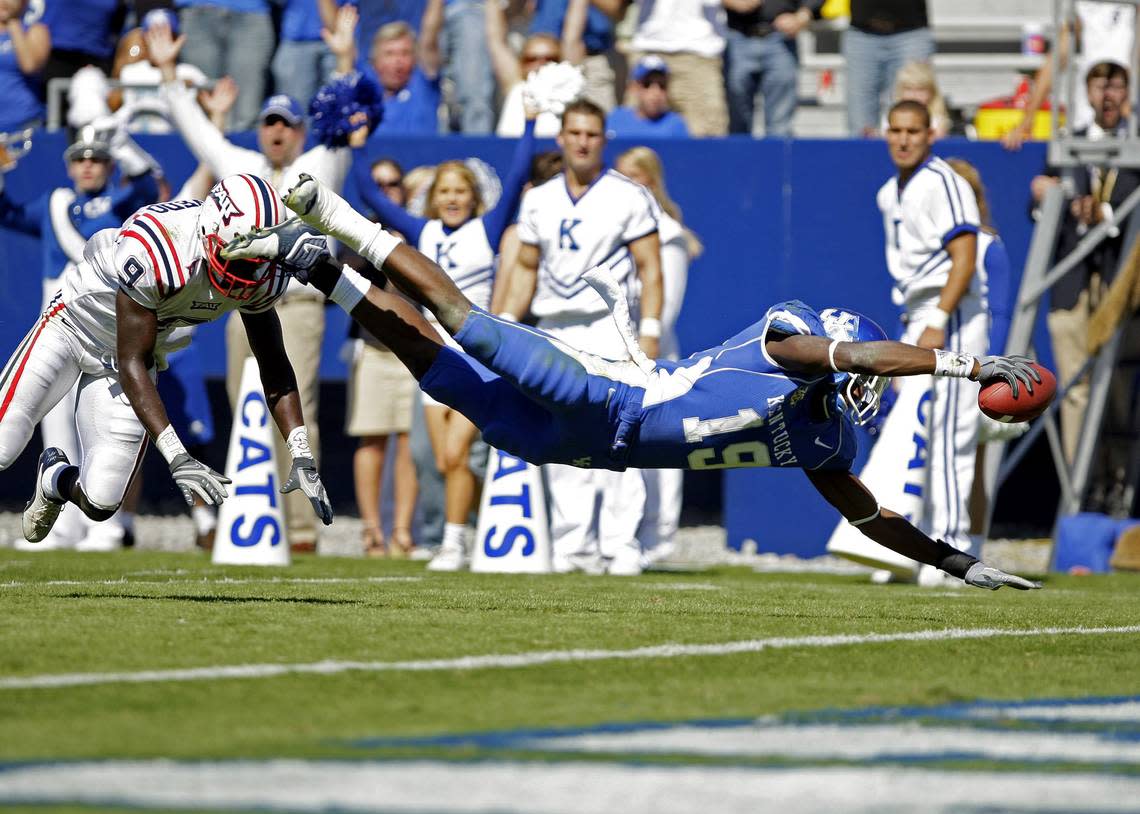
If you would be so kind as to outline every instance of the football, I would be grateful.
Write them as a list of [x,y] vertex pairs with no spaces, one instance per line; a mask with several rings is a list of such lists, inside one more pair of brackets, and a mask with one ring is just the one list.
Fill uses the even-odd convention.
[[1030,363],[1041,378],[1041,383],[1034,382],[1031,394],[1023,384],[1019,385],[1017,398],[1013,396],[1011,387],[1004,381],[991,382],[981,388],[978,398],[980,408],[984,414],[998,421],[1006,423],[1029,421],[1041,415],[1053,401],[1056,389],[1056,380],[1052,372],[1036,363]]

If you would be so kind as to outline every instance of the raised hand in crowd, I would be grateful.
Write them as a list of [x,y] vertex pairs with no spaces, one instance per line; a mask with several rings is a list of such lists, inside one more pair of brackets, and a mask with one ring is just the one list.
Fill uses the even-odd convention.
[[209,88],[203,88],[199,93],[198,100],[212,122],[220,129],[225,129],[227,116],[238,98],[239,88],[235,80],[229,76],[223,76]]
[[356,30],[359,20],[359,16],[355,6],[349,3],[338,8],[332,29],[322,27],[321,36],[326,45],[336,58],[336,72],[342,74],[350,73],[353,69],[356,58]]
[[145,35],[149,59],[151,63],[160,70],[163,83],[176,80],[176,65],[179,54],[185,42],[185,35],[174,38],[173,33],[168,25],[160,22],[151,26]]

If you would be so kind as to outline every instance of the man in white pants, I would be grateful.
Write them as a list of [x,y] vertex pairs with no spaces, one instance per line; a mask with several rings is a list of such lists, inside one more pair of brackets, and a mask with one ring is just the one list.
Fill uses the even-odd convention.
[[[574,348],[617,360],[628,354],[605,303],[581,275],[599,264],[610,269],[636,313],[640,294],[640,344],[650,358],[658,356],[663,297],[658,230],[658,205],[644,188],[603,165],[605,115],[598,106],[581,99],[566,106],[558,141],[563,153],[565,172],[527,192],[521,203],[518,230],[521,246],[502,311],[514,319],[522,318],[530,310],[539,320],[539,327]],[[641,573],[640,553],[636,533],[644,509],[645,487],[640,470],[615,472],[552,464],[544,467],[550,494],[554,570],[622,574]]]
[[[878,192],[877,203],[884,216],[887,266],[894,282],[893,295],[897,304],[905,305],[906,329],[902,341],[929,349],[942,349],[969,354],[985,354],[987,346],[988,318],[984,281],[975,273],[977,238],[980,222],[977,202],[969,184],[940,159],[930,155],[931,134],[929,111],[916,102],[899,102],[889,112],[887,138],[891,159],[899,171]],[[968,501],[973,480],[979,416],[976,392],[946,378],[916,377],[906,385],[931,388],[934,396],[928,410],[929,442],[927,449],[921,528],[966,552],[975,547],[969,535]],[[899,451],[900,466],[922,453],[910,448]]]

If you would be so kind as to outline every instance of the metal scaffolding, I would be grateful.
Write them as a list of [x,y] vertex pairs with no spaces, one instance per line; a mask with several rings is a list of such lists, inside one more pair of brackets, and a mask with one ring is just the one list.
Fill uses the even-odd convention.
[[[1005,443],[990,443],[986,448],[985,475],[991,516],[998,488],[1022,459],[1036,437],[1045,432],[1061,489],[1052,535],[1061,519],[1079,512],[1089,486],[1094,456],[1105,416],[1113,373],[1117,366],[1122,339],[1128,320],[1124,320],[1096,355],[1092,356],[1072,380],[1058,383],[1058,394],[1053,405],[1009,457],[1004,457]],[[1005,350],[1007,354],[1032,354],[1032,335],[1043,295],[1069,273],[1101,243],[1121,231],[1124,236],[1117,275],[1125,271],[1140,234],[1140,217],[1131,217],[1140,203],[1140,187],[1114,209],[1112,218],[1092,227],[1065,257],[1054,257],[1065,211],[1065,195],[1059,184],[1049,189],[1039,207],[1039,216],[1029,249]],[[1124,137],[1093,140],[1074,136],[1060,117],[1060,108],[1073,112],[1076,93],[1084,93],[1084,77],[1078,76],[1080,62],[1072,55],[1063,67],[1056,38],[1051,53],[1054,81],[1051,93],[1052,139],[1048,146],[1049,164],[1059,168],[1077,168],[1095,165],[1110,168],[1140,170],[1140,139],[1135,126],[1136,113],[1140,111],[1140,82],[1135,81],[1140,62],[1134,42],[1129,73],[1133,118]],[[1063,394],[1087,375],[1089,379],[1089,398],[1073,462],[1065,461],[1057,417]],[[1065,22],[1076,19],[1076,0],[1054,0],[1054,31],[1060,33]],[[1140,7],[1140,0],[1094,0],[1103,3]],[[1128,475],[1135,477],[1135,466]],[[1075,45],[1069,49],[1075,55]]]

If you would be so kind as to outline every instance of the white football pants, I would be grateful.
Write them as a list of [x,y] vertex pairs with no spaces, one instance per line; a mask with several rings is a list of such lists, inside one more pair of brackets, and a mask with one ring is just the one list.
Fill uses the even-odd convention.
[[[929,406],[929,433],[927,478],[924,486],[922,530],[933,538],[942,540],[963,551],[970,551],[972,544],[969,532],[970,521],[968,507],[974,476],[979,416],[978,385],[968,379],[940,376],[936,377],[907,377],[917,379],[933,390],[932,402]],[[988,315],[978,298],[967,294],[951,315],[946,330],[946,350],[980,356],[985,354],[988,346]],[[937,308],[937,301],[931,301],[927,307],[910,311],[903,342],[916,343],[925,327],[925,317],[929,309]],[[900,461],[909,459],[914,450],[900,451]]]
[[102,362],[63,321],[64,304],[58,303],[48,309],[27,335],[0,374],[0,470],[8,468],[28,445],[36,425],[76,386],[74,417],[79,443],[79,459],[71,460],[80,466],[80,483],[90,503],[99,508],[113,510],[119,506],[144,447],[145,431],[123,393],[116,374],[105,368]]
[[[637,534],[645,506],[646,492],[641,470],[631,468],[621,472],[599,469],[587,469],[559,464],[543,465],[550,508],[551,540],[555,571],[582,570],[593,574],[604,570],[604,558],[639,563],[641,554]],[[571,347],[614,360],[628,359],[627,351],[609,312],[594,318],[585,317],[578,321],[553,319],[540,321],[540,328]]]

